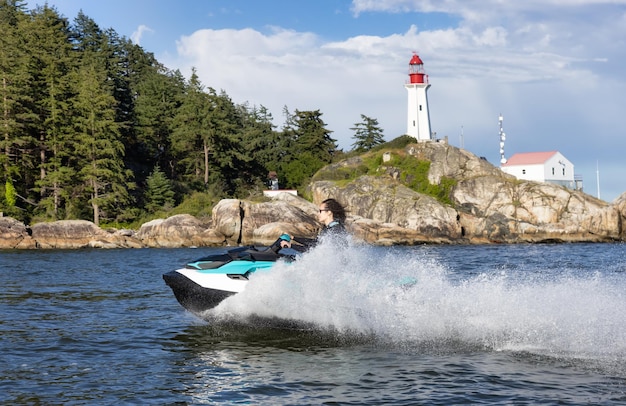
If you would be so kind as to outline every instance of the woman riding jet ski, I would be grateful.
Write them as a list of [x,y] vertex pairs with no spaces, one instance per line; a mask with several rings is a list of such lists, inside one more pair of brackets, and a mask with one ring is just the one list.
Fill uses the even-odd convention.
[[296,256],[283,253],[282,248],[291,248],[296,251],[303,252],[316,245],[320,237],[332,237],[340,241],[341,245],[346,245],[344,222],[346,215],[343,206],[333,199],[326,199],[319,206],[318,221],[325,226],[316,239],[296,238],[284,233],[268,248],[261,250],[251,246],[232,249],[225,253],[206,256],[188,264],[185,268],[174,270],[163,275],[165,282],[172,289],[177,300],[184,308],[198,315],[207,310],[216,306],[227,297],[244,290],[250,274],[259,270],[268,270],[279,260],[293,261]]
[[[318,244],[320,238],[332,237],[336,241],[345,246],[347,242],[345,238],[346,236],[346,230],[344,224],[346,217],[346,213],[344,207],[334,199],[330,198],[325,200],[320,204],[318,216],[318,221],[323,224],[323,228],[320,232],[317,238],[303,238],[290,236],[290,240],[283,240],[278,242],[282,248],[291,248],[300,252],[304,252]],[[298,244],[291,244],[295,242]]]

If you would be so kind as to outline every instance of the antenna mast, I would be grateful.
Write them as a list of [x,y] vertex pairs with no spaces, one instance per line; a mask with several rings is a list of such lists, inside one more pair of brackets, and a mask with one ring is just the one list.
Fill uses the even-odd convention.
[[600,199],[600,182],[599,169],[599,165],[597,160],[597,167],[596,171],[597,179],[597,198]]
[[460,142],[460,146],[462,150],[464,147],[464,139],[463,126],[461,126]]
[[499,116],[499,127],[500,147],[500,157],[501,155],[500,162],[502,164],[506,164],[507,160],[504,155],[504,142],[506,138],[505,134],[503,130],[503,117],[501,113]]

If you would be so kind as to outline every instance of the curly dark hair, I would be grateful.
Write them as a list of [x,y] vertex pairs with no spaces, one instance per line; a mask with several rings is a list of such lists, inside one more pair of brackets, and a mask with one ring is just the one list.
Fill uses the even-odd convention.
[[333,219],[342,222],[344,222],[346,218],[346,212],[344,207],[336,199],[330,198],[320,202],[325,205],[327,209],[333,213]]

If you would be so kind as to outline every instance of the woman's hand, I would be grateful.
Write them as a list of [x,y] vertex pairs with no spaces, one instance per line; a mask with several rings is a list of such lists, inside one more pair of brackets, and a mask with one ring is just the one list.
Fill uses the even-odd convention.
[[280,247],[283,248],[290,248],[291,246],[291,241],[293,238],[294,237],[286,233],[284,233],[279,237],[280,241]]

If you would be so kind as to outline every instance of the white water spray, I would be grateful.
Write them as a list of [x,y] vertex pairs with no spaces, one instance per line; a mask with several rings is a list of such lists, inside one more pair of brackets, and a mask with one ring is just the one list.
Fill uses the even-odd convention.
[[226,300],[212,312],[212,317],[223,318],[255,316],[294,320],[341,332],[354,332],[372,335],[391,342],[448,343],[455,346],[520,351],[562,356],[624,358],[626,354],[626,310],[625,281],[623,275],[613,278],[598,274],[590,276],[552,276],[548,278],[525,276],[515,272],[486,270],[483,274],[471,276],[453,275],[434,258],[423,251],[397,250],[358,246],[339,251],[331,245],[321,244],[294,263],[280,263],[271,272],[254,274],[245,291]]

